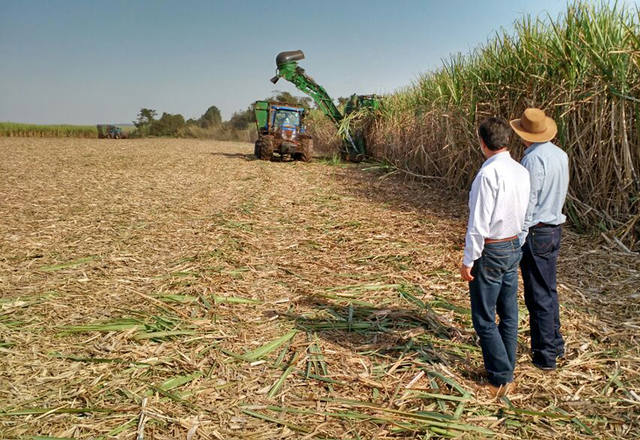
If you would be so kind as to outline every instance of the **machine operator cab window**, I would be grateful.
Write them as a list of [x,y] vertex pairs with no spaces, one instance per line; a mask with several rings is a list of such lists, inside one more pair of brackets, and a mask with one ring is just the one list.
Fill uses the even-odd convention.
[[305,131],[301,126],[301,112],[294,110],[281,108],[276,111],[273,116],[273,127],[275,131],[280,132],[283,139],[290,140],[296,139],[299,133]]
[[293,111],[282,110],[278,110],[275,114],[274,119],[274,127],[278,130],[295,130],[299,128],[300,124],[300,116],[299,112]]

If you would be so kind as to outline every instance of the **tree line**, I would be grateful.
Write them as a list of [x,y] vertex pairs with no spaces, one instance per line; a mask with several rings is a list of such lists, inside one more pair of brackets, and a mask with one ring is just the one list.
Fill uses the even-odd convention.
[[[137,119],[133,123],[136,128],[133,135],[141,137],[150,136],[173,136],[196,137],[200,135],[208,135],[215,137],[216,133],[225,133],[225,138],[234,138],[233,133],[250,130],[255,121],[255,116],[252,105],[248,106],[245,110],[234,112],[228,121],[223,121],[218,106],[212,105],[197,119],[191,118],[187,120],[180,114],[171,114],[164,111],[159,118],[156,110],[148,108],[141,108],[137,115]],[[295,96],[288,92],[278,91],[272,96],[264,100],[278,102],[294,106],[303,107],[309,110],[312,102],[310,97]]]

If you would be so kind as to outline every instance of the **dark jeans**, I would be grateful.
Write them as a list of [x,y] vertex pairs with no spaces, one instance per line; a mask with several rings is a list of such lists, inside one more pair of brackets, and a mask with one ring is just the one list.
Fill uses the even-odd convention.
[[[492,385],[499,386],[513,381],[513,373],[516,361],[518,318],[517,288],[518,280],[517,270],[521,255],[518,238],[510,241],[486,244],[480,258],[475,261],[471,272],[474,278],[469,284],[473,325],[480,339],[485,368],[487,372],[489,381]],[[495,321],[496,311],[500,319],[499,326]]]
[[521,263],[525,302],[530,314],[531,352],[533,363],[542,368],[556,368],[556,358],[564,356],[564,341],[560,331],[559,307],[556,280],[556,267],[561,237],[561,226],[539,226],[530,228],[526,241],[523,247],[523,257]]

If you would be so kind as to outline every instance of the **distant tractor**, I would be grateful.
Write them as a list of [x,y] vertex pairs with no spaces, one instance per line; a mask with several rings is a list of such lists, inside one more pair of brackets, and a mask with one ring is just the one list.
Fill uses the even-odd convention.
[[98,124],[97,126],[98,138],[103,139],[103,138],[110,139],[122,139],[127,137],[125,132],[123,132],[121,128],[114,125],[108,125]]
[[311,160],[313,153],[313,138],[306,133],[304,119],[306,112],[304,108],[290,106],[286,104],[264,101],[256,101],[254,106],[258,135],[258,139],[255,143],[255,154],[257,158],[264,160],[271,160],[275,152],[283,159],[287,157],[306,162]]

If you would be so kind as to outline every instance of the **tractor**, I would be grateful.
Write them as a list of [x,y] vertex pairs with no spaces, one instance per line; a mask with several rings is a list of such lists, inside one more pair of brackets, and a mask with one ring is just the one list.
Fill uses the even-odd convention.
[[305,132],[304,119],[307,111],[303,108],[280,103],[265,101],[255,101],[254,109],[258,135],[254,151],[256,157],[263,160],[272,160],[274,153],[278,154],[282,161],[286,158],[307,162],[311,160],[313,153],[313,139]]
[[112,139],[123,139],[127,137],[121,128],[114,125],[108,125],[98,124],[97,126],[98,138],[103,139],[103,138]]

